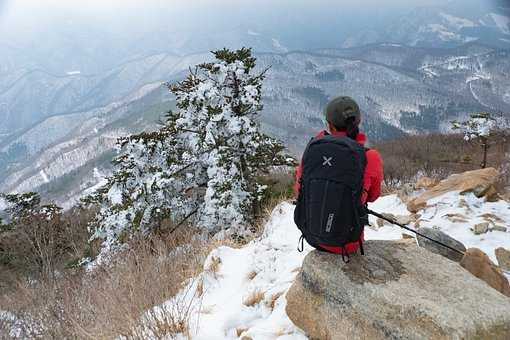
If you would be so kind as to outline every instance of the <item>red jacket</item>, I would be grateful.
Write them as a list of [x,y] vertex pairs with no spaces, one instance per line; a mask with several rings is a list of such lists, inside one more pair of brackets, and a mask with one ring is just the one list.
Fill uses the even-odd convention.
[[[383,163],[380,154],[375,150],[371,149],[366,152],[367,164],[364,175],[364,182],[363,184],[364,192],[362,196],[362,203],[373,202],[381,195],[381,187],[384,176],[383,173]],[[299,194],[300,188],[300,181],[303,170],[303,166],[302,164],[297,168],[296,175],[296,180],[294,188],[296,198]],[[355,243],[350,243],[345,246],[346,251],[350,254],[356,252],[359,247],[359,242],[353,242]],[[341,247],[334,247],[323,245],[319,245],[324,249],[333,253],[340,254],[342,251]],[[367,138],[363,133],[359,133],[356,141],[362,145],[366,144]],[[338,136],[346,136],[346,132],[336,132],[331,135]],[[322,131],[317,136],[317,138],[321,138],[326,135],[326,131]],[[363,232],[361,236],[361,242],[365,241]]]

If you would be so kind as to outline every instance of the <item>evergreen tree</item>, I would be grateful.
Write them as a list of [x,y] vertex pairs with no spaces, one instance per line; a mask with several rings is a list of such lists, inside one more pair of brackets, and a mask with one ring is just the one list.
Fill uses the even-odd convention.
[[479,141],[482,148],[483,155],[483,159],[480,165],[482,168],[486,168],[487,164],[487,157],[489,146],[489,139],[491,135],[497,127],[497,120],[489,113],[483,112],[479,113],[471,114],[469,119],[463,122],[453,121],[452,126],[454,130],[461,130],[464,134],[464,139],[467,141],[475,140]]
[[100,211],[94,223],[95,231],[94,237],[104,239],[106,247],[118,245],[137,232],[149,233],[164,219],[171,219],[175,228],[184,223],[193,223],[213,233],[228,229],[234,233],[243,233],[252,221],[254,205],[266,189],[257,180],[261,173],[267,173],[273,166],[294,165],[294,160],[283,153],[284,146],[261,132],[255,118],[262,108],[261,91],[265,72],[253,74],[256,60],[249,49],[244,48],[236,51],[224,50],[213,52],[217,61],[197,65],[181,83],[166,85],[177,99],[177,110],[167,113],[164,125],[157,131],[133,136],[119,140],[120,154],[114,161],[116,168],[105,186],[83,201],[90,203],[95,202],[100,204]]
[[45,220],[50,221],[61,217],[62,213],[62,208],[54,204],[41,204],[41,199],[38,193],[32,192],[20,194],[6,194],[0,193],[0,198],[4,200],[6,205],[5,212],[9,222],[8,224],[3,224],[2,219],[0,219],[0,225],[6,230],[13,227],[18,224],[26,223],[35,217]]

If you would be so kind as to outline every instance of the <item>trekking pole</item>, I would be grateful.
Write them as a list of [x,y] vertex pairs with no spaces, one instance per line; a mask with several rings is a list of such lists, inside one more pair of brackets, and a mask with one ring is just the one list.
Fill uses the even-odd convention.
[[464,256],[466,254],[465,253],[461,251],[429,237],[417,231],[403,225],[395,221],[369,209],[367,209],[368,214],[369,214],[382,219],[390,223],[398,226],[404,229],[412,232],[428,240],[438,244],[460,254]]

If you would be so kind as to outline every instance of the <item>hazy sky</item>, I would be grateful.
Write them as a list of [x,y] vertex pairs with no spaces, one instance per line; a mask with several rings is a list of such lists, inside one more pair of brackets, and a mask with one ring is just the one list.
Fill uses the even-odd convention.
[[383,10],[392,7],[409,7],[445,3],[446,0],[322,0],[179,0],[35,0],[0,0],[0,25],[7,26],[12,33],[20,27],[34,28],[38,24],[44,25],[48,21],[61,20],[63,16],[69,20],[90,18],[90,20],[117,22],[127,22],[131,25],[133,19],[139,18],[138,23],[146,17],[148,21],[163,19],[174,21],[176,27],[199,26],[195,23],[189,24],[196,17],[203,19],[201,23],[205,24],[215,18],[234,18],[242,15],[248,18],[254,18],[257,14],[285,13],[291,15],[297,12],[332,10],[336,11],[356,9],[370,11]]
[[215,12],[223,10],[263,11],[274,10],[283,10],[291,12],[305,8],[312,9],[322,9],[333,8],[338,9],[347,8],[370,9],[386,9],[392,7],[407,7],[438,4],[444,4],[447,0],[174,0],[46,0],[0,0],[0,16],[3,12],[3,20],[15,17],[17,22],[21,19],[34,20],[33,15],[40,18],[42,13],[49,14],[64,13],[68,15],[97,15],[114,13],[118,16],[125,16],[134,13],[142,14],[146,12],[162,11],[164,13],[184,13],[188,16],[196,11],[210,11]]
[[[380,23],[391,23],[393,19],[418,6],[442,5],[455,1],[463,8],[470,3],[489,3],[495,0],[0,0],[0,42],[16,48],[44,49],[47,58],[68,48],[72,50],[76,44],[89,49],[110,46],[117,48],[126,47],[161,46],[157,39],[174,40],[176,46],[180,44],[177,40],[191,39],[211,34],[221,36],[235,30],[254,31],[282,40],[291,49],[326,47],[340,42],[342,36],[351,35],[368,27],[381,27]],[[153,39],[152,45],[145,42],[148,38]]]

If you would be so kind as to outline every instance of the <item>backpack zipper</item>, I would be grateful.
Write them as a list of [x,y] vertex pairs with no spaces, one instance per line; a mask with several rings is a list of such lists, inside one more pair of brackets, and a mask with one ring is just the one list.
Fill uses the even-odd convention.
[[[324,226],[324,214],[326,206],[327,201],[326,203],[327,194],[329,186],[329,181],[326,181],[326,184],[324,190],[322,202],[323,202],[321,209],[321,230],[321,232]],[[327,229],[327,226],[326,227]]]

